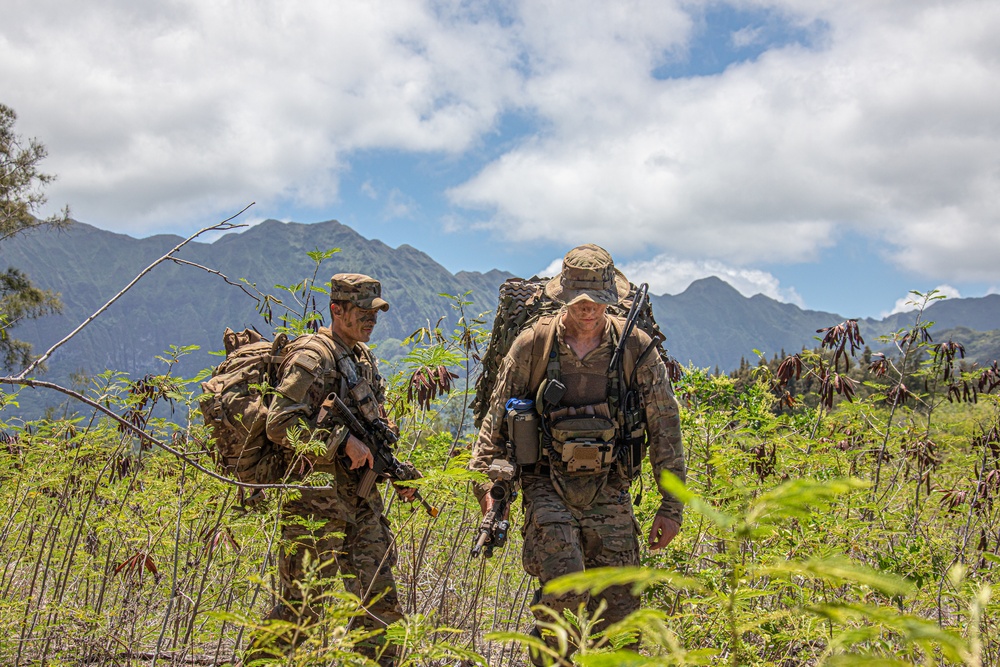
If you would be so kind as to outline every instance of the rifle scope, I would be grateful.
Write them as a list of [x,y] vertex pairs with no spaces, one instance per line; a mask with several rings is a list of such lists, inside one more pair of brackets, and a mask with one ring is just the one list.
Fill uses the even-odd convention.
[[506,499],[508,495],[508,491],[505,484],[494,484],[489,491],[490,496],[494,499],[494,507],[498,501],[501,501]]

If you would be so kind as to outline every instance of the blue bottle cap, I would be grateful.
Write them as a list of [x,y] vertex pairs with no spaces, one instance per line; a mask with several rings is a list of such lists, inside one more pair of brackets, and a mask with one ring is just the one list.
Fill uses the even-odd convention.
[[530,411],[534,409],[534,401],[531,399],[510,398],[505,406],[506,410],[510,411],[512,410],[518,412]]

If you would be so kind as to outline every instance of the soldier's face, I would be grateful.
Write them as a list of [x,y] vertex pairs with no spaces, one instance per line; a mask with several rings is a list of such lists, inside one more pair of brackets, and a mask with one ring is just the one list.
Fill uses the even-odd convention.
[[593,334],[604,329],[607,305],[585,300],[581,300],[567,306],[565,324],[580,334]]
[[378,309],[366,309],[352,305],[342,308],[338,305],[333,305],[334,331],[347,342],[368,342],[377,321]]

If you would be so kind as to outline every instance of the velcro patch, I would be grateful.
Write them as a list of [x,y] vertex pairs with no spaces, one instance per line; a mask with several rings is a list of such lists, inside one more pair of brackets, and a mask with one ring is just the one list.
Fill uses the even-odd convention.
[[316,374],[317,370],[321,367],[321,362],[310,355],[302,354],[300,353],[295,355],[290,361],[290,363],[299,367],[312,374]]

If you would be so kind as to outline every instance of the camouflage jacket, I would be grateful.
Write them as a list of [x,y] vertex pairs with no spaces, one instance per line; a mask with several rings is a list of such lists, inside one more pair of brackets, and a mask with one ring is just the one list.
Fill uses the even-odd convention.
[[[349,394],[350,385],[358,381],[367,380],[375,404],[379,410],[384,402],[385,382],[378,371],[376,358],[363,343],[358,343],[352,351],[328,328],[323,327],[315,336],[324,337],[324,346],[301,347],[306,335],[292,342],[280,369],[276,394],[269,409],[266,425],[268,439],[287,450],[289,461],[293,455],[289,440],[289,431],[294,428],[302,428],[301,440],[317,439],[327,443],[326,453],[319,455],[309,455],[310,463],[320,470],[336,465],[338,451],[349,434],[349,430],[334,417],[324,428],[317,428],[316,419],[322,402],[329,393],[334,392],[358,415],[357,401]],[[327,354],[320,354],[314,347],[328,350]],[[339,365],[336,356],[343,359]]]
[[[663,360],[656,354],[648,354],[636,371],[636,379],[646,419],[649,454],[654,474],[658,480],[663,470],[668,470],[683,480],[687,474],[680,428],[679,408]],[[532,359],[532,350],[535,345],[536,328],[532,327],[521,333],[515,340],[500,366],[497,382],[474,449],[470,469],[485,472],[495,458],[507,456],[505,418],[505,404],[510,397],[534,398],[538,386],[530,387],[533,366],[545,361]],[[564,328],[560,318],[555,332],[560,362],[563,367],[581,362],[563,339]],[[659,513],[680,523],[683,507],[681,503],[661,489],[662,500]],[[611,326],[609,321],[601,346],[584,357],[584,363],[593,355],[610,360]],[[631,335],[639,338],[637,348],[644,349],[651,339],[645,332],[635,329]]]

